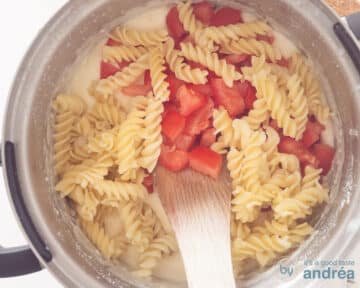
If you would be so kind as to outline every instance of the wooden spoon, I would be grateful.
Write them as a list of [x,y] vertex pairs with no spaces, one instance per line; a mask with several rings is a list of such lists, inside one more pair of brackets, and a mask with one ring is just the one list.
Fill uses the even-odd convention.
[[174,173],[160,166],[156,167],[155,184],[155,188],[158,192],[166,213],[173,228],[177,239],[184,263],[188,284],[190,288],[231,288],[235,287],[231,256],[230,220],[231,194],[230,179],[229,174],[226,168],[222,168],[222,173],[218,181],[189,169],[176,173]]

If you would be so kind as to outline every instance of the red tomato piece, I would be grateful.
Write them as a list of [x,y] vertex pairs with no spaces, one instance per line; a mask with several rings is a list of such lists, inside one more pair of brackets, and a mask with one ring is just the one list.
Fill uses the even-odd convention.
[[215,128],[209,128],[204,131],[203,132],[201,136],[200,143],[201,146],[210,147],[216,141]]
[[181,42],[188,43],[189,42],[195,45],[196,44],[193,38],[189,35],[188,35],[186,36],[185,36]]
[[118,41],[111,38],[109,38],[106,43],[105,45],[108,46],[118,46],[122,45],[122,43]]
[[332,147],[326,144],[315,144],[312,150],[319,162],[319,167],[323,169],[322,174],[325,175],[330,171],[332,164],[333,159],[335,155],[335,149]]
[[148,68],[146,71],[145,69],[144,76],[144,85],[150,85],[151,87],[151,76],[150,71]]
[[151,85],[137,84],[132,84],[128,86],[121,89],[122,93],[128,96],[145,96],[150,92],[152,91],[152,87]]
[[162,132],[165,136],[169,138],[170,141],[174,142],[179,135],[183,132],[186,122],[186,118],[180,114],[176,111],[168,111],[163,119],[162,124]]
[[189,135],[197,135],[199,134],[206,129],[211,126],[210,120],[209,120],[212,116],[213,109],[214,105],[210,98],[208,100],[205,105],[198,110],[187,117],[184,132]]
[[211,6],[209,2],[205,1],[204,1],[197,3],[193,4],[193,10],[194,14],[198,20],[199,20],[205,25],[209,25],[211,20],[212,19],[214,15],[214,11],[212,6]]
[[228,7],[223,7],[218,10],[215,14],[211,20],[210,25],[213,26],[223,26],[232,24],[236,24],[242,22],[241,12],[240,10]]
[[281,59],[276,61],[276,64],[285,68],[289,68],[289,60],[286,58],[282,57]]
[[209,83],[205,83],[207,84],[189,84],[189,87],[195,91],[196,91],[205,95],[209,97],[212,97],[212,89]]
[[221,155],[215,152],[208,147],[198,146],[192,150],[189,154],[189,164],[192,169],[199,172],[217,179],[219,175],[222,168],[222,163],[223,159]]
[[272,119],[271,119],[269,123],[269,126],[276,130],[279,134],[282,134],[282,130],[278,125],[276,120]]
[[257,99],[256,94],[256,88],[252,86],[250,82],[246,80],[238,84],[237,86],[243,99],[244,99],[246,109],[250,110],[253,109],[253,104],[256,100]]
[[184,151],[173,149],[167,146],[163,145],[161,147],[161,153],[159,159],[159,163],[166,168],[172,171],[177,172],[182,170],[186,168],[187,167],[189,162],[188,153]]
[[325,128],[324,126],[317,121],[315,119],[314,121],[310,120],[309,120],[306,125],[306,130],[304,131],[303,136],[301,140],[305,148],[309,148],[310,147],[315,143],[319,141],[321,133]]
[[170,101],[172,101],[176,99],[177,92],[180,87],[185,84],[185,82],[181,80],[178,79],[173,73],[169,73],[167,80],[169,84],[170,96]]
[[213,90],[213,98],[217,106],[223,106],[228,112],[231,117],[236,117],[242,115],[245,111],[245,105],[244,100],[241,96],[240,92],[236,84],[232,87],[228,87],[222,78],[213,78],[210,80],[210,84]]
[[273,43],[275,39],[273,35],[259,35],[259,33],[256,37],[256,40],[260,41],[264,41],[270,44],[274,44]]
[[147,189],[148,193],[152,194],[154,190],[153,183],[153,176],[154,175],[150,174],[148,175],[144,178],[142,183]]
[[172,8],[171,8],[166,18],[167,28],[168,26],[169,35],[175,39],[179,39],[186,35],[186,32],[181,21],[180,21],[177,7],[175,6]]
[[310,151],[306,149],[302,143],[302,142],[294,140],[295,139],[286,136],[282,136],[280,142],[278,146],[279,152],[284,153],[292,154],[296,156],[303,165],[303,166],[310,165],[311,165],[316,168],[316,166],[317,168],[319,163],[317,159]]
[[124,68],[130,64],[127,62],[122,62],[117,65],[116,66],[108,62],[102,61],[100,67],[100,79],[104,79],[109,77],[119,72]]
[[183,85],[178,89],[176,99],[178,104],[179,112],[184,116],[188,116],[201,107],[206,103],[207,99],[206,95],[200,93],[193,90],[186,85]]
[[225,56],[225,60],[230,64],[234,64],[234,65],[242,63],[246,61],[250,58],[251,60],[251,55],[247,54],[233,54]]
[[189,151],[193,146],[196,140],[196,137],[192,135],[182,134],[176,139],[176,140],[174,144],[178,150],[187,151]]
[[206,67],[199,63],[189,60],[187,60],[186,63],[193,69],[198,69],[196,68],[203,70],[207,70],[207,67]]

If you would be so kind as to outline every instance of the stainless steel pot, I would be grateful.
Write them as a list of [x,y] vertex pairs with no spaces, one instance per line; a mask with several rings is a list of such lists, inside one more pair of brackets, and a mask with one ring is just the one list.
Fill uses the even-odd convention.
[[[65,70],[76,59],[79,48],[103,35],[112,22],[131,8],[143,6],[146,1],[136,0],[71,0],[55,15],[41,32],[25,57],[16,77],[9,99],[3,136],[2,157],[9,196],[16,215],[27,237],[30,248],[0,249],[0,276],[11,276],[33,272],[45,267],[55,275],[66,287],[160,287],[160,283],[168,287],[182,287],[156,279],[152,284],[135,280],[124,266],[115,267],[102,259],[82,236],[74,221],[70,211],[54,191],[50,160],[51,148],[49,133],[51,99],[61,87]],[[337,119],[335,123],[337,152],[336,164],[330,178],[332,185],[330,203],[314,221],[317,232],[294,254],[284,260],[288,264],[299,268],[300,260],[307,257],[321,259],[338,259],[348,254],[355,242],[359,240],[360,212],[358,205],[360,198],[360,115],[360,53],[354,37],[348,28],[326,5],[317,0],[300,0],[292,1],[282,0],[252,1],[241,0],[230,3],[251,7],[266,17],[307,53],[314,62],[323,76],[323,83],[327,90],[327,96]],[[306,282],[299,273],[287,280],[278,277],[277,266],[244,279],[243,286],[264,287],[270,278],[274,287],[320,287],[316,281]],[[351,19],[360,32],[359,17]]]

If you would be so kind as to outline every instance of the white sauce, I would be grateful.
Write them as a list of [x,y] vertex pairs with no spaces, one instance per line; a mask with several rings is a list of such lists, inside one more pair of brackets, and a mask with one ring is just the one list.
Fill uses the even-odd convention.
[[[71,94],[82,96],[91,107],[94,101],[87,91],[93,81],[99,79],[99,70],[101,59],[101,49],[104,43],[102,42],[87,53],[75,64],[71,73],[72,77],[67,86],[67,92]],[[153,9],[144,13],[138,12],[144,10],[137,10],[136,17],[135,16],[125,23],[126,26],[142,30],[149,30],[165,28],[165,20],[168,10],[168,6]],[[177,253],[169,257],[162,259],[154,271],[154,275],[162,279],[178,282],[185,282],[186,278],[182,261],[180,254]],[[153,193],[148,195],[145,200],[147,204],[151,206],[159,218],[163,225],[165,230],[169,232],[172,231],[171,226],[163,208],[157,193]],[[288,57],[297,50],[294,44],[282,34],[275,31],[275,44],[281,51],[284,55]],[[119,212],[105,222],[105,230],[113,235],[117,235],[122,232],[122,227]],[[130,248],[120,259],[128,265],[130,269],[135,269],[138,262],[139,255],[135,248]],[[322,136],[324,142],[333,146],[334,143],[331,123],[330,122]],[[120,105],[128,111],[132,105],[132,100],[135,97],[129,97],[119,94]],[[246,23],[258,19],[254,14],[247,12],[243,12],[243,18]],[[129,19],[131,15],[133,11],[126,17]]]

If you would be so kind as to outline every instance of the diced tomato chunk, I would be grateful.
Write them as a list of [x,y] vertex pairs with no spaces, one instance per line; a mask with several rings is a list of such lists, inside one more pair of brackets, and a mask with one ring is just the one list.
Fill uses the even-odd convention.
[[213,98],[217,106],[223,106],[228,112],[231,117],[235,117],[239,116],[243,114],[245,110],[245,105],[244,100],[241,96],[240,92],[237,86],[229,87],[227,86],[222,78],[213,78],[210,80],[210,84],[213,90]]
[[130,64],[127,62],[122,62],[115,66],[115,65],[108,62],[102,61],[100,67],[100,79],[104,79],[109,77],[119,72],[124,68]]
[[189,154],[189,163],[190,167],[199,172],[217,179],[219,175],[222,168],[222,163],[223,159],[221,155],[215,152],[208,147],[198,146],[192,150]]
[[183,132],[186,122],[186,118],[180,114],[176,111],[168,111],[163,119],[162,124],[162,132],[165,136],[169,138],[170,141],[174,142],[179,135]]
[[154,175],[150,174],[148,175],[144,178],[142,183],[147,189],[148,193],[152,194],[154,190],[153,183],[153,176]]
[[279,152],[284,153],[292,154],[296,156],[302,164],[309,165],[311,165],[316,168],[318,167],[319,163],[317,159],[310,151],[306,149],[302,143],[302,142],[294,140],[295,139],[286,136],[282,136],[280,142],[278,146]]
[[199,134],[210,126],[211,124],[209,119],[212,117],[213,109],[214,105],[210,98],[208,100],[204,106],[187,117],[184,132],[189,135],[197,135]]
[[170,94],[170,101],[172,101],[176,99],[177,92],[180,87],[186,83],[183,81],[178,79],[173,73],[169,73],[167,80],[169,84]]
[[256,88],[252,86],[250,82],[246,80],[238,84],[237,86],[240,92],[241,97],[244,99],[246,109],[250,109],[249,110],[253,109],[253,104],[256,100],[257,99],[256,94]]
[[185,34],[186,36],[186,32],[181,21],[180,22],[178,10],[176,6],[172,7],[174,8],[171,8],[166,18],[167,28],[168,26],[169,35],[176,40],[182,38]]
[[221,26],[233,24],[238,24],[236,23],[242,22],[241,12],[240,10],[228,7],[223,7],[218,10],[215,14],[211,20],[210,25],[213,26]]
[[184,169],[188,166],[189,161],[188,154],[186,151],[176,150],[164,145],[161,146],[161,151],[159,159],[159,163],[166,168],[172,171],[176,172],[180,171]]
[[132,84],[128,86],[121,89],[122,93],[123,93],[128,96],[145,96],[150,92],[152,91],[152,87],[151,85],[137,84]]
[[186,61],[186,62],[192,69],[196,69],[207,70],[207,67],[206,67],[201,64],[200,63],[189,60]]
[[151,87],[151,76],[150,71],[148,68],[146,71],[145,69],[144,76],[144,85],[150,85]]
[[282,57],[281,59],[276,61],[276,64],[285,68],[289,68],[289,60],[286,58]]
[[188,43],[189,42],[195,45],[196,44],[195,41],[192,36],[188,35],[186,36],[185,36],[181,42]]
[[193,10],[194,14],[198,20],[199,20],[205,25],[209,25],[211,20],[214,15],[214,11],[213,8],[210,4],[210,3],[206,1],[204,1],[197,3],[193,4]]
[[195,91],[196,91],[203,94],[209,96],[207,97],[212,97],[212,89],[209,83],[205,83],[207,84],[189,84],[189,87]]
[[201,146],[210,147],[216,141],[215,128],[209,128],[204,131],[203,132],[201,136],[200,143]]
[[179,136],[178,136],[174,143],[177,149],[180,150],[185,151],[189,151],[193,146],[196,140],[196,136],[192,135],[182,134]]
[[207,96],[193,90],[186,85],[183,85],[178,89],[176,98],[178,105],[180,114],[184,116],[188,116],[201,107],[205,104],[207,100]]
[[324,126],[315,120],[309,120],[306,125],[306,129],[303,134],[303,136],[301,140],[305,147],[305,148],[309,148],[310,147],[320,139],[320,136],[322,132],[325,128]]
[[326,144],[315,144],[312,150],[319,162],[319,167],[323,169],[323,175],[325,175],[330,171],[335,154],[335,149],[332,147]]
[[275,39],[273,35],[258,35],[260,34],[256,35],[256,40],[260,41],[264,41],[270,43],[268,44],[273,44],[273,43]]
[[279,134],[282,134],[282,128],[279,127],[276,120],[272,119],[270,119],[269,126],[276,130]]
[[162,115],[163,119],[164,119],[168,112],[171,111],[177,111],[177,108],[175,104],[171,102],[168,102],[164,103],[164,111]]
[[226,56],[225,59],[229,64],[238,64],[242,63],[246,61],[250,58],[251,60],[251,55],[247,54],[231,54]]
[[105,45],[108,46],[118,46],[122,45],[121,42],[115,40],[111,38],[109,38],[106,43]]

